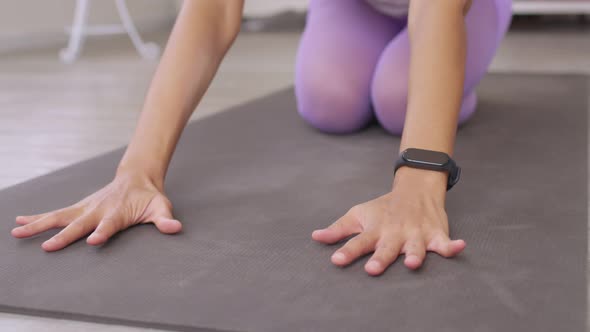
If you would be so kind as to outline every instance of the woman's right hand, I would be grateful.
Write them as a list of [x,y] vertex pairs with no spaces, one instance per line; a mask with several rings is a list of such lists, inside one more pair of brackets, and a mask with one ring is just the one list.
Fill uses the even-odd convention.
[[99,245],[104,243],[111,237],[118,232],[140,223],[154,223],[160,232],[167,234],[178,233],[182,228],[181,223],[173,218],[172,211],[172,204],[160,188],[146,176],[140,175],[136,172],[117,173],[113,181],[98,191],[71,206],[61,209],[36,215],[16,217],[16,223],[22,225],[11,230],[12,235],[17,238],[27,238],[54,228],[66,227],[57,234],[42,244],[42,248],[47,251],[57,251],[91,233],[86,242],[91,245]]

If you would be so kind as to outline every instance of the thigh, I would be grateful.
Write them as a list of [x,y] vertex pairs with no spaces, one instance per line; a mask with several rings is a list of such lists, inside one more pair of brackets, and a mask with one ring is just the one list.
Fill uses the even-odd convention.
[[[511,12],[511,0],[475,0],[470,11],[465,18],[467,34],[467,49],[466,70],[465,91],[471,90],[481,79],[486,72],[510,24]],[[380,58],[373,84],[387,84],[391,80],[403,80],[406,87],[409,76],[410,46],[408,32],[405,28],[385,49]]]
[[[510,23],[511,13],[511,0],[475,0],[471,9],[465,18],[467,34],[467,52],[464,91],[464,96],[469,96],[486,73]],[[409,78],[410,54],[410,42],[407,29],[404,29],[397,37],[392,40],[382,53],[378,63],[372,85],[373,102],[382,106],[376,107],[378,118],[384,122],[397,122],[389,127],[395,127],[398,133],[403,123],[403,117],[406,113]]]
[[363,0],[311,0],[306,27],[301,40],[297,54],[297,75],[302,75],[329,78],[332,82],[338,84],[332,79],[339,76],[354,78],[343,81],[368,81],[371,77],[380,55],[386,46],[401,29],[395,20],[377,12]]
[[310,122],[331,122],[334,118],[349,119],[352,124],[367,120],[370,114],[370,83],[379,57],[385,47],[402,28],[395,20],[379,13],[362,0],[311,0],[307,24],[297,53],[296,66],[295,88],[300,113]]

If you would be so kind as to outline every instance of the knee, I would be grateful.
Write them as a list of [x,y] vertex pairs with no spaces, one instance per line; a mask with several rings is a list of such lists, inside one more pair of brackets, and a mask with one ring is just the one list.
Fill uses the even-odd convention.
[[401,135],[403,130],[406,115],[408,95],[408,85],[401,82],[399,82],[392,84],[392,80],[387,80],[387,83],[376,80],[373,85],[371,93],[371,97],[376,116],[381,126],[393,135]]
[[333,134],[345,134],[352,133],[361,129],[369,123],[371,116],[369,96],[363,94],[361,90],[345,81],[331,80],[329,82],[323,81],[318,78],[314,79],[307,78],[305,79],[299,79],[295,87],[297,101],[298,111],[301,116],[307,123],[321,131]]

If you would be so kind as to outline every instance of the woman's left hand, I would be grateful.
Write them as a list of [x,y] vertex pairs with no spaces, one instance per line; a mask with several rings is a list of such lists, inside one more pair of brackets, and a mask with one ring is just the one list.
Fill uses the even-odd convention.
[[374,252],[364,268],[371,275],[380,275],[403,253],[405,257],[404,264],[411,269],[418,269],[422,264],[428,250],[448,258],[455,256],[464,250],[466,243],[462,240],[450,240],[448,220],[444,207],[445,203],[447,174],[404,167],[398,170],[392,191],[385,195],[354,207],[330,226],[324,229],[313,231],[312,239],[327,244],[334,244],[352,235],[357,234],[333,254],[331,259],[333,263],[339,266],[346,266],[362,256]]

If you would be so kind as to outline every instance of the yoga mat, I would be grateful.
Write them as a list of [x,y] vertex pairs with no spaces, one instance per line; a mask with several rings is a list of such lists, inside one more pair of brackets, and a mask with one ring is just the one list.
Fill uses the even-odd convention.
[[380,278],[369,277],[362,269],[367,257],[344,269],[331,265],[330,256],[336,248],[311,241],[312,230],[328,225],[354,205],[382,195],[390,189],[399,140],[375,126],[352,136],[326,136],[305,125],[298,117],[292,88],[189,125],[184,133],[168,174],[166,190],[175,206],[176,216],[184,222],[184,231],[176,236],[162,235],[151,225],[135,226],[98,249],[80,241],[57,253],[44,253],[39,246],[55,232],[20,241],[9,236],[16,215],[37,213],[70,205],[110,182],[122,153],[121,149],[0,191],[0,311],[191,331],[225,330],[230,331],[584,331],[586,322],[587,194],[587,78],[580,76],[499,75],[487,77],[479,89],[480,107],[473,119],[458,132],[455,157],[463,169],[463,180],[449,193],[447,205],[453,238],[464,238],[469,246],[456,260],[429,254],[422,269],[411,273],[399,260]]

